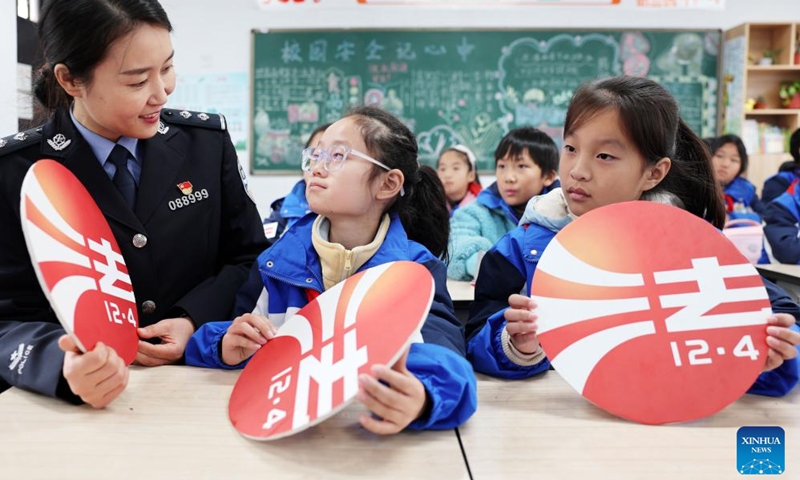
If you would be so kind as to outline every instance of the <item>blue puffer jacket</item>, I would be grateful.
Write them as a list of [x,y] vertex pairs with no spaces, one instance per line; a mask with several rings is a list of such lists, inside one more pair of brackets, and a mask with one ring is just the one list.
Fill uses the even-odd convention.
[[793,189],[782,194],[768,204],[764,216],[766,225],[764,229],[765,235],[772,248],[772,253],[776,260],[782,263],[795,264],[800,264],[800,230],[797,226],[800,222],[800,189]]
[[[510,361],[503,350],[500,338],[506,323],[503,314],[508,305],[508,296],[514,293],[531,294],[527,281],[531,279],[544,250],[557,232],[535,223],[520,226],[502,238],[485,256],[481,265],[481,272],[476,283],[475,298],[467,325],[467,355],[477,372],[503,378],[525,378],[541,373],[550,367],[548,359],[526,368]],[[748,393],[782,397],[797,385],[800,375],[798,371],[798,358],[783,363],[778,369],[761,374]],[[800,330],[800,308],[781,288],[763,278],[774,313],[789,313],[799,323],[792,328]]]
[[[375,254],[358,271],[393,261],[404,260],[419,262],[430,271],[435,281],[436,289],[430,312],[421,332],[424,343],[412,343],[406,366],[425,386],[430,402],[430,414],[408,425],[412,429],[448,429],[460,425],[474,413],[477,401],[475,377],[471,367],[464,357],[465,351],[463,328],[455,316],[451,299],[446,288],[446,270],[444,265],[423,246],[408,238],[398,216],[393,215],[386,238]],[[316,215],[310,214],[301,219],[272,246],[260,255],[247,282],[239,291],[233,316],[251,312],[267,315],[278,328],[290,316],[308,303],[307,290],[324,291],[320,261],[311,241],[312,228]],[[225,369],[242,368],[247,362],[232,367],[224,364],[219,355],[219,344],[232,321],[205,323],[190,339],[185,352],[187,365]]]
[[747,219],[761,222],[761,215],[764,210],[762,203],[757,196],[755,186],[745,178],[741,177],[736,177],[731,183],[724,187],[724,192],[728,217],[732,220],[739,219]]
[[[765,205],[781,195],[789,189],[792,183],[800,179],[800,169],[792,168],[795,166],[794,162],[786,162],[778,173],[770,177],[765,182],[762,191],[762,201]],[[782,169],[787,168],[787,170]]]
[[[450,223],[448,278],[465,281],[474,279],[477,267],[478,253],[487,251],[504,235],[516,227],[519,221],[519,215],[500,196],[496,182],[482,191],[474,202],[456,211],[451,218]],[[560,182],[556,181],[550,186],[545,188],[541,193],[544,194],[560,186]]]
[[263,220],[265,227],[265,233],[270,232],[267,236],[269,241],[273,242],[282,235],[285,230],[289,228],[300,219],[311,212],[306,197],[306,184],[304,180],[300,180],[294,186],[289,194],[285,197],[275,200],[271,205],[271,215]]

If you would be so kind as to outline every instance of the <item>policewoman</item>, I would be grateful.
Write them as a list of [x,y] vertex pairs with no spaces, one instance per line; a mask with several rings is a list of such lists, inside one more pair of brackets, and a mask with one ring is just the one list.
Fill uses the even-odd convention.
[[54,159],[70,170],[85,186],[105,216],[125,258],[138,306],[140,343],[135,363],[150,366],[181,362],[188,339],[196,328],[208,321],[228,318],[236,290],[244,281],[255,258],[267,245],[257,209],[249,193],[222,115],[164,109],[168,96],[175,88],[174,53],[170,37],[171,25],[158,0],[51,0],[44,3],[38,31],[45,59],[34,89],[37,98],[52,115],[45,125],[0,139],[0,391],[14,386],[101,408],[113,401],[127,385],[128,369],[113,350],[100,344],[93,350],[82,354],[61,328],[36,278],[21,229],[19,208],[21,184],[30,166],[39,159]]

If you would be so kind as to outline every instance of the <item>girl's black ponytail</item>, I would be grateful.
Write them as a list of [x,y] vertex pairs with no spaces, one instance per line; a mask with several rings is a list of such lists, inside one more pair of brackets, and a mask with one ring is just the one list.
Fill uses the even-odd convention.
[[[449,236],[449,215],[444,188],[435,171],[431,167],[419,165],[417,142],[412,132],[396,117],[382,109],[372,106],[361,106],[351,111],[346,117],[353,117],[359,127],[367,149],[378,160],[390,168],[400,170],[404,177],[404,195],[399,195],[391,205],[387,211],[397,213],[409,238],[423,245],[434,255],[446,261]],[[378,176],[383,170],[376,166],[372,176]]]
[[[416,182],[408,193],[408,199],[401,196],[392,208],[398,213],[409,238],[423,245],[436,256],[447,262],[447,251],[450,227],[449,222],[449,213],[446,207],[447,201],[443,186],[435,170],[425,164],[418,167]],[[410,184],[407,180],[406,185]]]
[[726,213],[721,186],[715,179],[709,150],[705,142],[680,118],[675,143],[675,153],[670,172],[659,186],[676,195],[683,201],[686,210],[710,222],[718,228],[723,228],[726,220]]

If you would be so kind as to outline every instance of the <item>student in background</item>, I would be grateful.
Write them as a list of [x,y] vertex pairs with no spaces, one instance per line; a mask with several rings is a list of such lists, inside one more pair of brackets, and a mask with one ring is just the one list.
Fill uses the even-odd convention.
[[800,129],[796,129],[790,137],[790,153],[793,159],[783,163],[779,168],[779,172],[766,180],[762,192],[762,201],[766,204],[770,202],[788,190],[800,180]]
[[[286,229],[311,211],[306,200],[306,184],[304,179],[297,182],[287,196],[275,200],[271,205],[271,215],[263,220],[265,235],[270,242],[273,242],[282,235]],[[311,133],[308,140],[305,145],[305,149],[318,145],[322,135],[331,124],[327,123],[320,126]]]
[[[197,326],[230,313],[237,290],[243,284],[256,257],[267,246],[256,207],[242,182],[236,152],[220,115],[173,111],[163,108],[175,86],[171,23],[157,0],[56,0],[45,3],[38,26],[44,61],[35,86],[36,97],[51,116],[43,126],[0,140],[0,319],[0,357],[8,360],[23,343],[30,351],[23,369],[0,368],[0,392],[12,386],[99,408],[111,403],[125,388],[129,371],[115,351],[101,344],[83,354],[63,331],[37,280],[21,229],[19,205],[22,180],[30,167],[41,158],[56,159],[83,183],[107,220],[124,257],[138,305],[140,343],[135,363],[151,366],[182,362],[185,345]],[[189,182],[194,193],[183,192]]]
[[471,280],[475,278],[478,266],[478,258],[506,233],[516,227],[528,200],[557,186],[558,150],[555,144],[547,134],[533,127],[520,127],[512,130],[502,138],[495,152],[497,181],[480,193],[476,201],[469,205],[456,211],[450,221],[450,235],[448,277],[456,280]]
[[[527,283],[533,276],[539,259],[552,238],[573,219],[602,206],[633,200],[649,200],[678,206],[722,229],[725,219],[725,210],[706,147],[680,118],[676,101],[662,86],[648,79],[635,77],[615,77],[584,84],[575,92],[567,112],[564,131],[564,145],[560,162],[562,188],[534,199],[528,205],[521,225],[505,236],[485,255],[476,287],[475,298],[467,326],[468,356],[476,371],[503,378],[526,378],[545,371],[551,366],[537,338],[536,306]],[[794,324],[800,317],[800,308],[777,286],[764,280],[774,312],[768,319],[767,340],[769,355],[764,371],[749,392],[780,396],[792,389],[798,380],[797,346],[800,342],[800,329]]]
[[763,213],[763,206],[757,195],[755,186],[741,175],[746,172],[748,165],[748,155],[742,140],[736,135],[728,134],[713,139],[710,145],[715,177],[723,189],[728,220],[747,219],[761,222],[760,214]]
[[463,328],[455,316],[446,285],[446,268],[439,258],[445,254],[448,234],[444,192],[434,169],[419,165],[416,139],[407,127],[386,111],[373,107],[361,107],[329,127],[318,146],[304,152],[303,161],[309,205],[314,213],[302,218],[258,258],[247,285],[239,293],[236,320],[208,323],[192,337],[186,355],[187,364],[215,368],[242,368],[249,358],[272,337],[289,312],[304,307],[310,299],[356,273],[387,262],[402,260],[416,261],[430,270],[437,288],[430,311],[421,332],[424,343],[414,342],[394,367],[378,366],[374,376],[359,376],[359,400],[379,418],[364,415],[359,419],[364,427],[377,434],[393,434],[405,429],[441,429],[457,427],[474,413],[476,406],[476,385],[473,371],[465,358]]
[[[800,264],[800,205],[800,188],[796,188],[797,179],[789,180],[795,176],[794,170],[785,170],[767,181],[777,192],[779,182],[781,189],[784,185],[788,185],[787,189],[770,202],[766,207],[763,218],[765,223],[764,233],[772,249],[772,255],[779,263]],[[793,152],[796,157],[800,157],[800,134],[798,129],[792,137]]]
[[476,199],[482,188],[478,175],[475,155],[468,147],[459,144],[445,150],[441,153],[437,162],[437,173],[443,185],[448,202],[447,206],[451,216],[459,208],[469,205]]

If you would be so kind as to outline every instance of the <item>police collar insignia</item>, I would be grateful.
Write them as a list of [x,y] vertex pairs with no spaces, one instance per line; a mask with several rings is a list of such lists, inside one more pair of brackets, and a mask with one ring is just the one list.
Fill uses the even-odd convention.
[[58,151],[64,150],[66,148],[71,144],[71,140],[66,138],[63,134],[60,133],[55,135],[52,139],[48,139],[47,142],[53,150]]
[[162,134],[166,134],[169,130],[170,127],[166,126],[163,122],[159,121],[158,129],[158,133],[164,135]]

